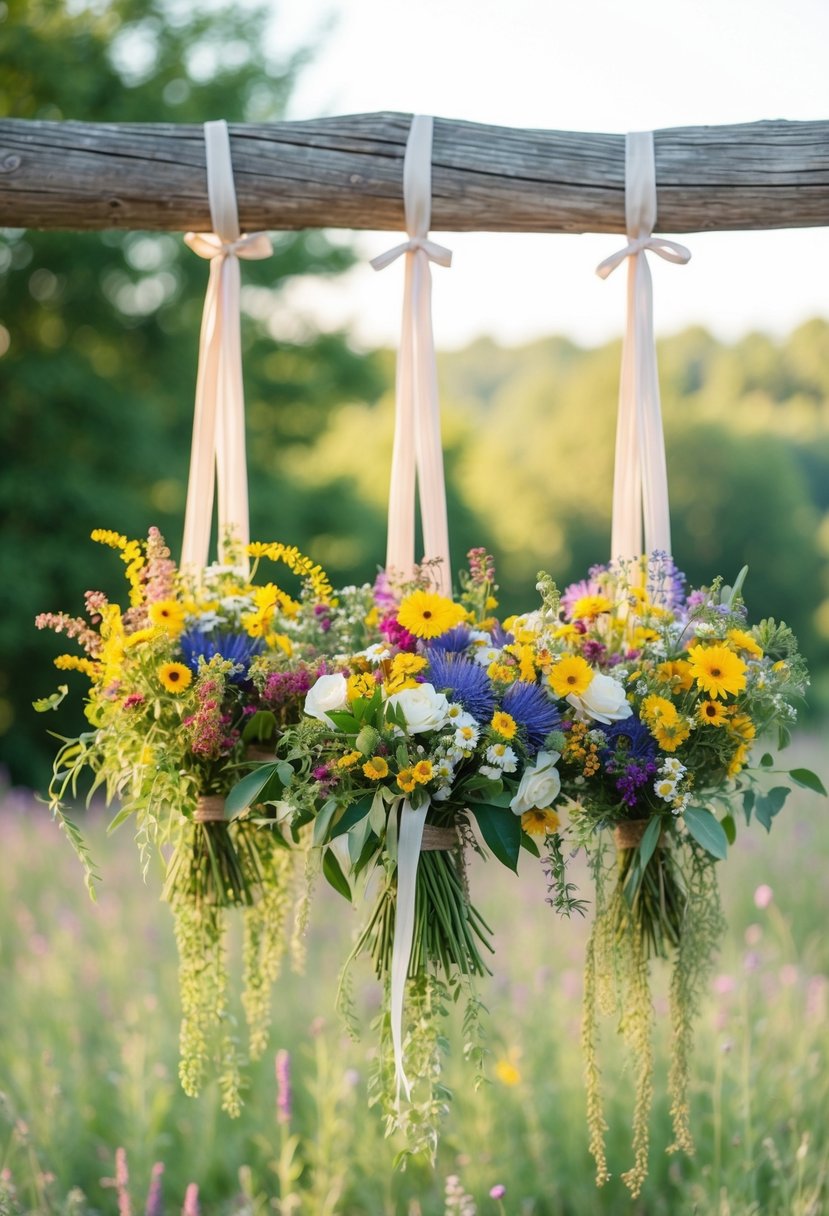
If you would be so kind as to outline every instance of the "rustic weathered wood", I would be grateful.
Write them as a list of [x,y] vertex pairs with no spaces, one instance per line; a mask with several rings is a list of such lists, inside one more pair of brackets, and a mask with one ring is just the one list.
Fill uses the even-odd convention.
[[[0,120],[0,224],[13,228],[209,230],[202,132],[200,126],[87,124]],[[531,232],[624,232],[624,137],[620,135],[510,129],[436,118],[433,151],[433,230]],[[241,222],[244,230],[323,227],[400,230],[403,226],[402,167],[410,115],[381,113],[286,123],[230,126]],[[660,232],[678,232],[819,226],[829,224],[829,122],[773,121],[731,126],[666,129],[654,133]]]

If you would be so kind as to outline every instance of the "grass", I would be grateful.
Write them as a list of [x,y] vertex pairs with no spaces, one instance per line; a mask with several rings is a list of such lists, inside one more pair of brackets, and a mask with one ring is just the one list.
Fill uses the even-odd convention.
[[[24,794],[7,794],[0,812],[3,878],[0,894],[0,1213],[125,1213],[126,1189],[112,1187],[117,1147],[127,1150],[134,1212],[142,1211],[154,1163],[163,1162],[164,1207],[147,1210],[180,1212],[188,1183],[197,1182],[202,1214],[251,1213],[431,1216],[460,1210],[459,1199],[447,1199],[446,1178],[456,1176],[482,1216],[578,1216],[585,1214],[668,1216],[818,1216],[829,1211],[829,1040],[829,942],[825,928],[829,809],[824,800],[803,792],[793,796],[770,837],[756,825],[743,833],[720,875],[729,927],[699,1025],[691,1112],[698,1152],[692,1159],[665,1155],[670,1136],[665,1089],[667,1026],[664,991],[656,979],[658,1050],[650,1177],[639,1199],[631,1202],[618,1177],[631,1163],[629,1141],[632,1087],[610,1022],[602,1027],[611,1181],[597,1192],[587,1148],[578,1028],[586,925],[558,920],[545,902],[543,876],[526,856],[519,881],[492,862],[471,874],[476,903],[498,930],[494,977],[480,987],[488,1014],[489,1084],[476,1094],[461,1056],[460,1024],[452,1025],[447,1077],[455,1093],[435,1169],[413,1162],[404,1173],[391,1168],[397,1145],[384,1140],[379,1114],[366,1108],[365,1091],[372,1037],[367,1027],[379,997],[367,971],[356,992],[366,1032],[358,1045],[348,1040],[333,1010],[336,975],[358,921],[338,895],[320,888],[314,909],[305,975],[284,974],[274,996],[273,1052],[253,1069],[242,1117],[233,1122],[221,1113],[215,1088],[190,1101],[178,1089],[175,952],[168,909],[158,901],[158,875],[143,886],[127,831],[106,839],[101,817],[90,816],[85,826],[106,879],[97,905],[85,895],[77,863],[43,807]],[[275,1050],[290,1052],[294,1100],[289,1123],[278,1119]],[[803,741],[795,761],[822,768],[816,742]],[[764,883],[774,891],[767,908],[755,906],[755,891]],[[488,1197],[495,1183],[507,1187],[503,1201]]]

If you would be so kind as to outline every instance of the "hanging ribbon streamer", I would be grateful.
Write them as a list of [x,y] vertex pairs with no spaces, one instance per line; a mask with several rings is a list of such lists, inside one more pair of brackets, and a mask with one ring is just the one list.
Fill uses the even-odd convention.
[[193,432],[181,566],[198,576],[207,564],[213,512],[214,483],[218,483],[218,548],[220,561],[233,561],[247,573],[249,566],[245,551],[249,540],[249,521],[240,327],[240,281],[239,258],[262,259],[272,254],[271,242],[265,233],[240,234],[227,124],[223,121],[204,123],[208,192],[213,233],[187,233],[183,239],[196,254],[211,261],[201,329]]
[[390,487],[386,568],[410,577],[415,567],[415,485],[418,485],[425,561],[435,561],[434,582],[441,593],[451,595],[451,575],[437,377],[431,310],[431,262],[450,267],[452,252],[428,239],[431,214],[431,165],[433,117],[416,115],[411,122],[404,163],[405,224],[409,239],[372,260],[373,269],[382,270],[403,255],[405,259],[404,303],[396,382],[396,416]]
[[[415,810],[405,798],[400,813],[397,868],[397,897],[392,958],[390,1008],[392,1037],[395,1067],[397,1101],[399,1106],[401,1089],[409,1101],[411,1086],[405,1074],[403,1060],[403,1009],[406,980],[412,951],[414,927],[416,883],[424,826],[429,802]],[[389,816],[395,815],[399,804],[397,800],[389,807]]]
[[684,265],[692,256],[683,245],[652,235],[657,213],[653,131],[629,133],[626,138],[625,210],[628,245],[599,264],[597,274],[604,280],[624,261],[628,259],[627,320],[623,344],[615,459],[611,559],[638,560],[643,553],[671,552],[667,475],[654,335],[652,278],[646,255],[648,249],[668,261]]

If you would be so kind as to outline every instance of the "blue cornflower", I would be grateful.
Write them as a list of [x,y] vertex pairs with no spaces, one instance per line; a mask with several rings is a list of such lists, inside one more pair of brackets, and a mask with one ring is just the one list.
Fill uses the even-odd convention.
[[251,637],[246,634],[217,631],[212,633],[203,633],[196,630],[189,630],[182,634],[179,640],[184,660],[194,672],[198,672],[199,662],[202,658],[208,663],[216,654],[242,668],[228,678],[234,683],[240,683],[247,677],[248,669],[253,658],[264,649],[264,639]]
[[428,651],[440,651],[446,653],[461,653],[467,649],[470,641],[470,631],[467,625],[458,625],[441,635],[430,640]]
[[559,712],[542,687],[528,682],[520,681],[511,685],[504,694],[502,700],[502,709],[510,714],[525,733],[530,754],[537,752],[543,744],[547,735],[558,727],[561,720]]
[[445,692],[451,701],[458,703],[480,723],[490,719],[495,707],[495,698],[487,672],[481,665],[454,653],[446,653],[431,646],[426,655],[429,665],[429,680],[437,690]]
[[620,721],[600,726],[607,739],[607,747],[601,751],[603,759],[611,758],[618,750],[622,750],[630,761],[639,760],[648,761],[656,756],[657,744],[646,725],[634,714]]

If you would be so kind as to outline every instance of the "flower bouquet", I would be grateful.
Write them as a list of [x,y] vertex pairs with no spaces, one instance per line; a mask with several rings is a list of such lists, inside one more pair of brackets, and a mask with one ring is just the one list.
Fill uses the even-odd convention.
[[820,778],[806,769],[780,770],[769,752],[753,767],[749,756],[754,739],[772,730],[783,748],[808,681],[794,636],[784,624],[767,619],[749,628],[741,592],[745,570],[732,588],[717,579],[710,587],[686,594],[684,580],[667,555],[655,552],[647,563],[632,562],[591,569],[589,580],[568,587],[561,597],[549,577],[539,575],[543,608],[517,622],[516,636],[532,643],[539,666],[562,704],[557,760],[567,824],[547,832],[544,852],[552,905],[565,914],[585,910],[568,878],[566,848],[586,850],[595,885],[596,909],[586,960],[583,1031],[591,1144],[600,1184],[608,1178],[596,1046],[598,1013],[615,1014],[637,1066],[633,1131],[634,1165],[623,1177],[633,1196],[639,1192],[647,1171],[648,1118],[652,1096],[650,960],[656,956],[673,959],[671,982],[672,1056],[669,1083],[675,1149],[693,1152],[686,1092],[694,1015],[723,925],[715,867],[737,835],[737,810],[769,829],[793,783],[825,794]]
[[[197,583],[178,572],[161,534],[153,527],[143,544],[110,531],[95,531],[93,539],[118,551],[126,567],[130,605],[124,610],[97,591],[86,594],[86,618],[44,613],[35,623],[77,640],[84,654],[61,654],[54,662],[61,671],[82,671],[92,682],[84,709],[91,728],[76,739],[61,739],[50,790],[50,805],[83,862],[91,894],[96,876],[81,833],[62,807],[67,795],[77,796],[79,779],[87,771],[91,777],[89,796],[102,787],[108,803],[120,804],[109,830],[132,819],[145,875],[154,850],[163,850],[166,871],[164,894],[175,914],[183,1011],[180,1074],[186,1092],[198,1093],[210,1056],[218,1062],[224,1107],[233,1115],[240,1109],[240,1060],[230,1015],[224,927],[227,908],[244,908],[244,1002],[249,1028],[249,1051],[254,1058],[265,1049],[270,1009],[270,984],[276,977],[285,942],[285,922],[292,898],[294,858],[281,830],[259,831],[259,821],[273,813],[258,805],[228,820],[224,798],[244,769],[272,750],[279,725],[291,711],[290,679],[299,690],[316,678],[326,633],[320,625],[331,589],[322,571],[295,549],[277,544],[248,546],[256,562],[250,578],[236,565],[209,566]],[[283,563],[304,581],[303,597],[297,601],[272,582],[257,586],[252,582],[262,557]],[[34,705],[39,710],[55,708],[67,690]],[[282,630],[284,624],[295,634],[296,646]]]
[[474,979],[486,973],[491,931],[470,899],[465,862],[467,849],[490,854],[515,871],[522,845],[538,855],[531,834],[548,823],[548,803],[558,790],[558,777],[543,747],[561,719],[536,664],[533,647],[517,643],[492,614],[493,564],[482,550],[473,550],[459,601],[428,590],[428,569],[419,581],[394,591],[382,577],[375,590],[377,642],[343,656],[338,669],[320,676],[306,695],[303,721],[283,732],[278,747],[279,760],[244,779],[230,797],[236,810],[263,796],[263,783],[276,780],[283,788],[270,794],[276,814],[289,817],[295,829],[309,823],[325,876],[342,896],[369,907],[341,984],[341,1002],[349,1013],[348,967],[356,956],[367,955],[384,986],[385,1000],[379,1023],[381,1046],[372,1092],[386,1112],[389,1129],[403,1128],[410,1151],[435,1152],[438,1122],[449,1094],[440,1081],[438,1018],[449,1002],[467,996],[466,1053],[481,1060]]

